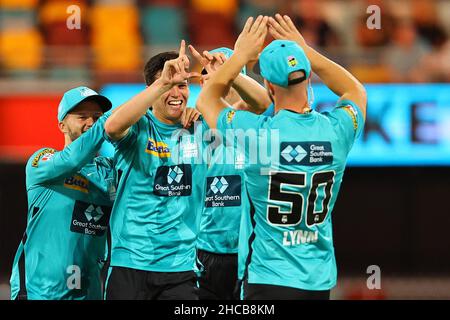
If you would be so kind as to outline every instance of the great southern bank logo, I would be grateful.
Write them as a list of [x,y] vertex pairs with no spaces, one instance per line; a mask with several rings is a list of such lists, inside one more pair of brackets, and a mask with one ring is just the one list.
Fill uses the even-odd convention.
[[170,168],[167,178],[168,184],[172,184],[173,182],[174,181],[178,183],[180,183],[181,180],[183,176],[183,171],[177,166],[173,167],[175,168]]
[[306,157],[308,153],[299,145],[295,146],[295,148],[290,145],[287,145],[281,153],[281,155],[286,161],[291,162],[294,160],[298,163],[299,163]]
[[84,214],[89,222],[97,222],[102,218],[104,214],[100,206],[95,207],[95,206],[91,204],[86,210]]
[[280,146],[281,153],[280,154],[280,163],[284,165],[295,165],[314,166],[331,164],[333,161],[333,155],[332,146],[329,141],[309,141],[305,142],[282,142]]
[[210,187],[212,192],[215,194],[218,192],[222,193],[223,194],[226,190],[228,188],[228,184],[227,180],[223,177],[222,176],[219,180],[218,177],[215,177]]

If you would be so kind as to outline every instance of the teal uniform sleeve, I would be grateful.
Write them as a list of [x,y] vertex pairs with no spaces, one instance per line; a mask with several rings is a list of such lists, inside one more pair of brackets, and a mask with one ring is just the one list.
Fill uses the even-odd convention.
[[333,111],[324,113],[330,120],[334,129],[338,135],[340,139],[342,139],[347,147],[349,152],[355,140],[362,134],[364,126],[364,118],[361,109],[353,102],[349,100],[343,100],[339,101]]
[[57,151],[51,148],[45,148],[38,151],[31,157],[27,164],[26,170],[27,176],[27,187],[34,185],[43,183],[61,178],[76,172],[93,159],[104,141],[104,124],[109,114],[105,114],[85,133],[61,151]]
[[104,193],[114,193],[115,185],[114,169],[113,158],[103,157],[95,157],[94,161],[93,166],[85,166],[81,169],[80,173],[91,183],[95,185],[98,189]]
[[126,149],[132,147],[137,140],[137,138],[139,134],[139,125],[142,120],[143,122],[143,116],[139,121],[129,128],[128,132],[125,136],[118,140],[113,140],[108,137],[105,132],[105,140],[109,142],[114,146],[116,150],[119,149]]

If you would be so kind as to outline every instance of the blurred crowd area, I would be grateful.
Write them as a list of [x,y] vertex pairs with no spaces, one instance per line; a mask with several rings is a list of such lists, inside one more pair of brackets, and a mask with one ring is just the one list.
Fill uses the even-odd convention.
[[[28,79],[55,81],[63,80],[99,85],[108,82],[142,82],[142,69],[145,62],[151,55],[161,51],[177,49],[180,40],[185,39],[199,50],[206,50],[221,46],[232,47],[247,17],[260,14],[273,15],[277,12],[290,15],[295,21],[308,43],[351,70],[360,80],[367,83],[412,82],[450,82],[450,1],[446,0],[213,0],[100,0],[94,1],[40,0],[0,0],[0,80]],[[368,29],[367,20],[372,14],[366,12],[370,5],[377,5],[381,10],[381,29]],[[81,29],[68,30],[67,19],[76,11],[71,11],[70,6],[76,4],[80,9]]]

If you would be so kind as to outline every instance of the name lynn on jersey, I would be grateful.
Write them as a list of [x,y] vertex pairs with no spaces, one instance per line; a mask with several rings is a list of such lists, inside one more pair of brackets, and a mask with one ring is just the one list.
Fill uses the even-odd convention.
[[310,243],[317,243],[318,241],[318,231],[313,231],[315,232],[303,230],[295,230],[293,231],[285,231],[283,234],[283,246],[291,246]]

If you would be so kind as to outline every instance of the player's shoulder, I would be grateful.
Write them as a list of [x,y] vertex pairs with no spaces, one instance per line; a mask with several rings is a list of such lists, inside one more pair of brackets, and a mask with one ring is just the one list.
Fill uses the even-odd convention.
[[54,156],[54,154],[58,152],[59,151],[55,149],[50,147],[44,147],[34,152],[28,160],[27,165],[27,167],[38,167],[40,162],[49,160],[50,158]]
[[235,110],[231,108],[230,107],[225,114],[226,120],[228,123],[232,122],[235,117],[237,117],[241,119],[248,119],[249,121],[253,121],[257,123],[266,121],[270,119],[271,117],[267,115],[263,114],[258,114],[245,110]]

